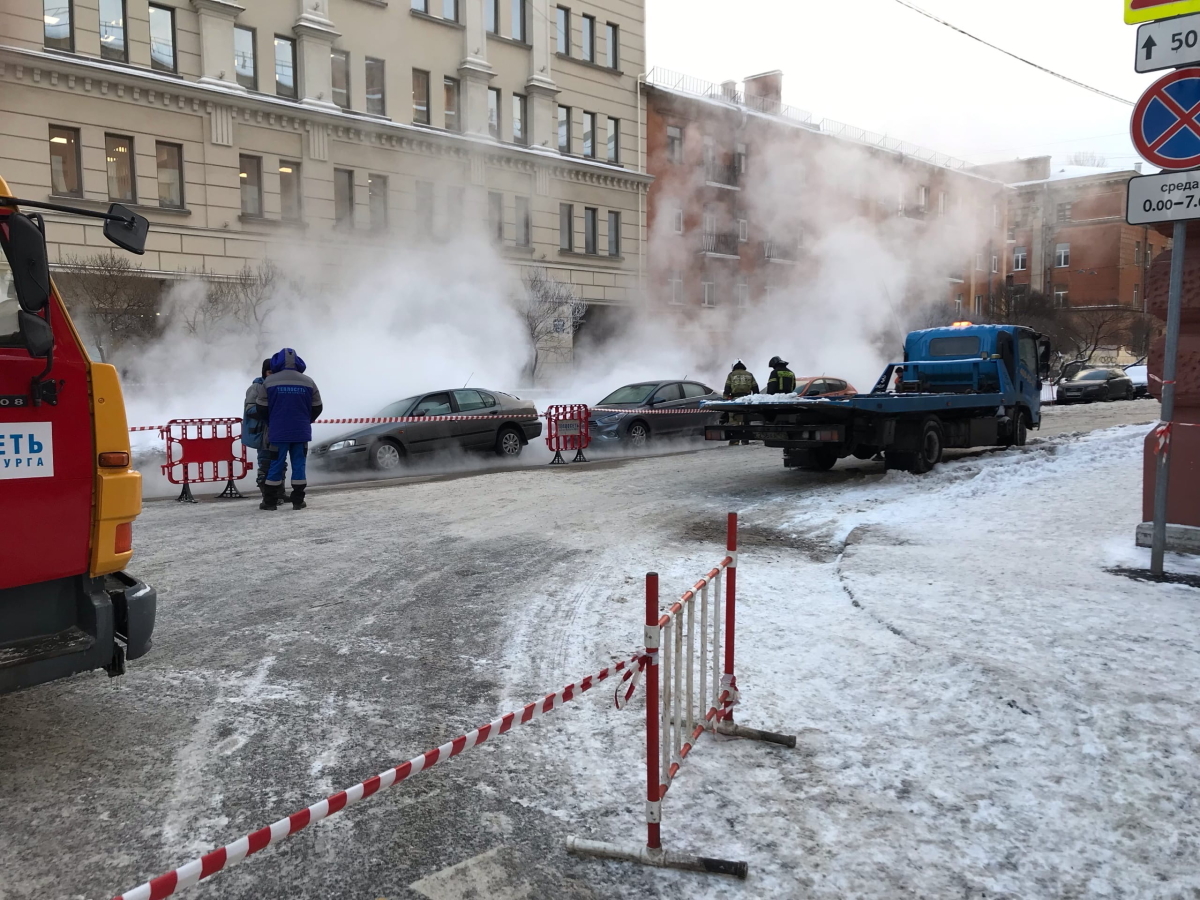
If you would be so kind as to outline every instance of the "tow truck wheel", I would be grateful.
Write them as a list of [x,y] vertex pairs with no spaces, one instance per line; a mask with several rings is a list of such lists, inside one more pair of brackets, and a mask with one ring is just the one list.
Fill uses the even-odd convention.
[[1014,431],[1013,442],[1015,446],[1025,446],[1027,442],[1028,420],[1026,413],[1020,410],[1017,415],[1017,420],[1014,427]]
[[930,417],[923,423],[919,450],[910,456],[911,460],[909,471],[915,474],[924,474],[929,472],[941,461],[943,452],[943,434],[940,422],[936,417]]

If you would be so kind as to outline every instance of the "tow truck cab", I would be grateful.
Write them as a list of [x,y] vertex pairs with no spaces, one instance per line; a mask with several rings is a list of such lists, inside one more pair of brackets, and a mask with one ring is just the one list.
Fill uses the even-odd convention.
[[[5,524],[0,539],[0,694],[97,668],[122,675],[126,659],[137,659],[150,649],[156,609],[156,591],[121,571],[132,557],[132,523],[141,510],[141,476],[132,466],[125,408],[115,367],[92,362],[49,275],[43,217],[21,212],[0,177],[0,242],[7,270],[0,266],[0,459],[0,506]],[[120,246],[138,253],[144,246],[145,220],[116,205],[106,214],[22,201],[82,215],[106,217],[105,235]]]

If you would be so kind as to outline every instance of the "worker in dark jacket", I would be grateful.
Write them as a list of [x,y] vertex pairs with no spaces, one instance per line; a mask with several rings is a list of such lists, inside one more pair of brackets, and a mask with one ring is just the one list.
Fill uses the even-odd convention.
[[[723,394],[724,399],[730,400],[759,393],[759,386],[753,374],[748,372],[743,362],[739,359],[733,366],[730,373],[727,377]],[[745,417],[737,414],[728,414],[727,423],[731,425],[745,425]],[[730,439],[729,443],[732,447],[740,442]],[[749,445],[749,441],[742,440],[740,444]]]
[[305,374],[306,365],[292,348],[284,348],[271,357],[271,374],[256,389],[256,403],[261,417],[266,419],[270,442],[269,447],[273,457],[265,484],[265,491],[261,509],[274,511],[283,494],[283,481],[287,457],[291,457],[292,475],[291,483],[293,509],[305,509],[307,447],[312,437],[311,423],[319,417],[323,408],[319,391],[314,381]]
[[271,373],[269,358],[262,361],[261,376],[254,379],[245,396],[243,412],[242,442],[244,447],[255,450],[257,455],[256,466],[256,486],[263,492],[272,457],[269,448],[269,437],[266,421],[260,418],[257,403],[257,386],[262,384]]
[[794,393],[796,388],[796,377],[788,367],[788,363],[776,355],[770,360],[769,364],[772,370],[767,382],[765,394]]

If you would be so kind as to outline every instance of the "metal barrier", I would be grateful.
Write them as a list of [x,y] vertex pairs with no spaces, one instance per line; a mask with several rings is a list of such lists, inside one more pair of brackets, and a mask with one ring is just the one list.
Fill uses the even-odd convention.
[[245,448],[241,441],[241,418],[219,418],[215,419],[173,419],[160,429],[166,444],[167,462],[160,467],[170,483],[183,485],[177,502],[197,503],[191,492],[190,484],[226,481],[226,486],[219,499],[243,499],[234,482],[245,477],[252,467],[247,461]]
[[582,404],[549,406],[545,414],[547,422],[546,439],[548,448],[556,453],[550,465],[565,465],[566,461],[562,455],[562,451],[577,450],[573,462],[587,462],[583,452],[590,444],[589,407]]
[[[646,809],[647,839],[645,848],[630,848],[571,836],[567,841],[567,850],[582,855],[639,862],[649,865],[747,877],[748,863],[664,851],[660,840],[662,802],[698,739],[707,731],[795,747],[796,737],[743,727],[733,722],[733,709],[739,698],[734,667],[737,587],[737,513],[727,516],[727,556],[660,616],[658,573],[646,575],[645,663],[646,703]],[[633,684],[622,699],[627,700],[634,690]],[[624,704],[618,690],[618,705]]]

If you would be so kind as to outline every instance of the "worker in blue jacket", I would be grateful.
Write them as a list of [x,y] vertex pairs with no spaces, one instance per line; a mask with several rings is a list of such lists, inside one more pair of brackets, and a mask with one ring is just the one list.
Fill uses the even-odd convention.
[[[271,359],[262,360],[261,376],[255,378],[246,393],[243,410],[242,439],[243,447],[256,450],[256,487],[265,494],[265,483],[272,458],[269,447],[269,437],[266,422],[259,417],[259,409],[257,405],[257,386],[262,384],[271,373]],[[285,495],[285,501],[291,499]]]
[[256,389],[256,404],[260,416],[267,424],[272,460],[265,484],[264,497],[259,509],[275,510],[284,492],[283,485],[286,461],[290,456],[292,471],[291,481],[293,510],[305,509],[307,447],[312,437],[311,423],[319,417],[323,408],[319,390],[313,380],[305,374],[306,365],[293,348],[284,348],[271,357],[271,373]]

